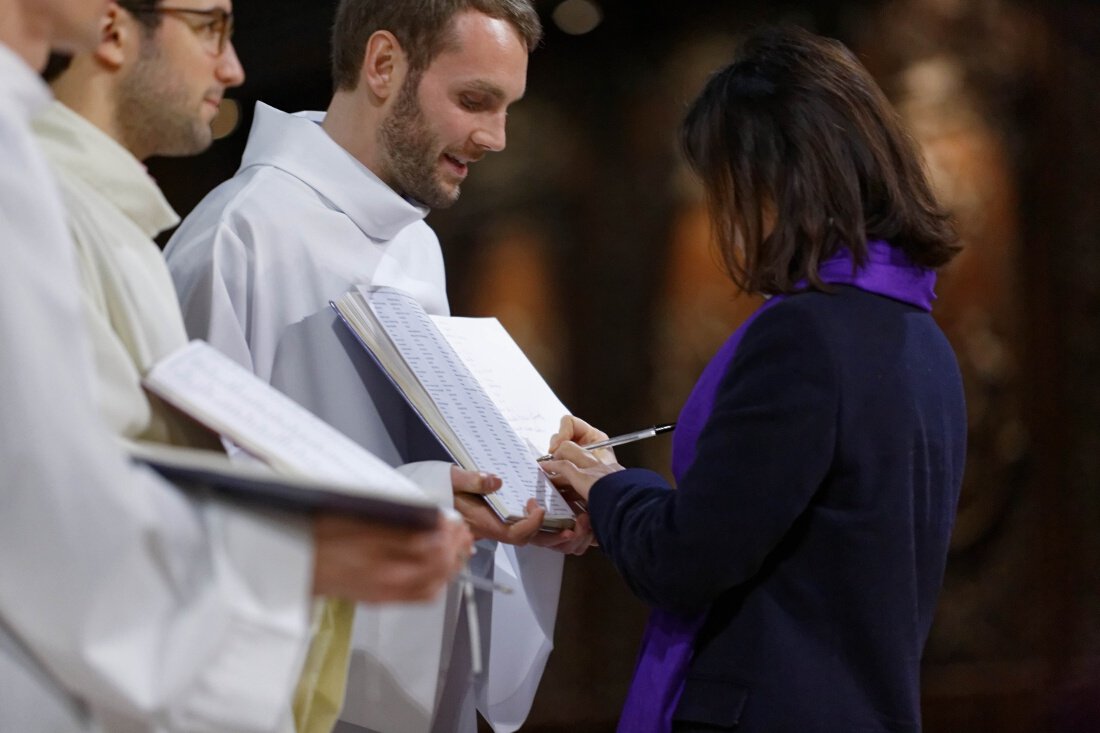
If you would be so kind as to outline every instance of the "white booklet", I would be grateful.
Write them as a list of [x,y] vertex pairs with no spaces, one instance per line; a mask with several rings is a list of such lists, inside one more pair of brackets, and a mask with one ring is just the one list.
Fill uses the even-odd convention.
[[[429,497],[408,478],[204,341],[195,340],[156,363],[142,380],[145,388],[226,438],[285,477],[301,479],[295,482],[282,479],[272,499],[287,498],[289,484],[369,499],[361,503],[365,513],[372,503],[387,502],[436,509]],[[166,475],[174,469],[179,478],[189,470],[197,481],[205,470],[208,486],[218,473],[228,474],[225,483],[250,484],[258,492],[264,475],[246,467],[230,470],[217,454],[203,456],[203,452],[145,448],[131,452]],[[331,497],[317,497],[317,508],[337,508]],[[308,504],[308,497],[299,497]]]
[[527,500],[534,497],[546,511],[544,529],[558,529],[574,526],[575,514],[537,464],[566,409],[497,320],[429,316],[412,296],[394,288],[358,286],[331,303],[336,311],[457,463],[467,469],[491,471],[502,478],[503,488],[485,498],[504,521],[513,522],[525,517]]

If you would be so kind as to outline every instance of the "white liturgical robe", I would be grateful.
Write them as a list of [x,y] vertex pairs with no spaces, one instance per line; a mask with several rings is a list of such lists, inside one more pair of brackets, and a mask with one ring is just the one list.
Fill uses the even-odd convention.
[[144,167],[132,154],[92,123],[57,101],[33,122],[36,135],[59,182],[71,232],[77,251],[86,314],[96,362],[96,396],[102,413],[116,433],[129,438],[191,445],[191,431],[177,412],[162,407],[155,411],[139,379],[156,361],[186,344],[187,338],[175,291],[160,249],[151,238],[178,223],[178,217]]
[[[318,113],[288,115],[260,103],[239,172],[206,197],[175,234],[165,251],[191,337],[203,337],[392,464],[443,455],[439,447],[348,331],[338,321],[327,304],[356,284],[388,285],[411,293],[429,313],[448,313],[443,264],[437,237],[423,220],[427,210],[403,199],[325,134]],[[516,730],[527,715],[551,647],[562,566],[561,554],[535,547],[521,548],[486,543],[491,551],[478,552],[475,571],[517,587],[515,596],[478,594],[485,673],[472,681],[464,623],[450,645],[447,640],[455,620],[440,608],[358,612],[347,695],[342,719],[378,731],[472,731],[475,725],[474,704],[498,731]],[[435,491],[450,494],[447,464],[440,464]]]
[[128,464],[96,409],[92,396],[93,360],[81,309],[73,243],[67,235],[59,191],[32,136],[29,119],[49,102],[48,90],[22,60],[0,44],[0,442],[0,731],[272,731],[284,724],[308,639],[312,556],[310,531],[306,523],[237,510],[220,503],[192,500],[151,474]]

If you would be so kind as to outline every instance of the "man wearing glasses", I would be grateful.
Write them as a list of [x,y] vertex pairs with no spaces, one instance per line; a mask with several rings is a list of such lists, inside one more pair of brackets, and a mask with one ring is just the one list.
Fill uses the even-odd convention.
[[176,412],[147,397],[139,379],[156,361],[186,343],[187,336],[168,272],[153,237],[180,221],[140,162],[154,155],[189,156],[205,150],[213,142],[210,124],[227,89],[241,85],[245,75],[231,43],[232,17],[228,0],[210,8],[208,0],[176,0],[162,6],[145,0],[109,2],[95,50],[69,59],[53,58],[45,74],[58,98],[35,123],[35,131],[62,186],[85,289],[84,298],[97,359],[100,410],[114,431],[129,438],[202,446],[203,435]]
[[[0,46],[0,115],[0,154],[21,141],[7,118],[30,98],[42,109],[34,130],[61,187],[48,178],[41,153],[16,150],[0,162],[0,246],[5,247],[0,294],[0,537],[0,731],[168,730],[285,731],[290,724],[290,701],[309,639],[311,602],[320,595],[365,602],[422,601],[436,597],[470,551],[470,533],[448,519],[420,532],[327,514],[310,519],[257,514],[212,501],[187,499],[149,474],[128,467],[101,418],[119,435],[165,442],[191,443],[194,432],[148,403],[139,383],[141,372],[186,340],[175,292],[152,236],[178,220],[139,160],[155,154],[197,154],[211,143],[210,123],[226,89],[240,84],[244,75],[231,43],[232,17],[228,0],[182,1],[164,5],[96,0],[0,0],[0,32],[7,34],[13,17],[40,31],[57,8],[84,6],[84,43],[60,44],[76,56],[51,64],[55,103],[32,71]],[[37,37],[39,65],[57,36]]]

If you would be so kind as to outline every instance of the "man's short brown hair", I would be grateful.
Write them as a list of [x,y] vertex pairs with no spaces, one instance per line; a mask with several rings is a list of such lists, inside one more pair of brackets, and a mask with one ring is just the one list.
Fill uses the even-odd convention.
[[334,87],[338,90],[353,90],[358,84],[368,38],[379,30],[390,31],[397,39],[409,59],[411,77],[416,78],[447,45],[453,18],[460,12],[471,10],[510,23],[522,37],[529,53],[538,45],[542,35],[542,26],[531,0],[341,0],[337,8],[332,34],[332,66]]

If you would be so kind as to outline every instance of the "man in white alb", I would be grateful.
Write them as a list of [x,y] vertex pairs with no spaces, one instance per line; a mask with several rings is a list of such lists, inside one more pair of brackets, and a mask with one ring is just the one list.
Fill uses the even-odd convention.
[[[448,313],[442,256],[436,236],[423,220],[430,208],[453,204],[471,163],[504,147],[506,109],[524,93],[527,57],[541,37],[541,25],[529,0],[433,0],[414,4],[372,0],[340,1],[333,30],[334,97],[326,113],[288,115],[259,103],[241,168],[233,179],[217,188],[187,217],[165,252],[191,335],[203,337],[391,463],[423,457],[422,428],[332,314],[327,304],[355,284],[389,285],[410,293],[431,313]],[[341,730],[418,731],[473,731],[476,707],[498,731],[517,729],[526,717],[550,649],[561,574],[561,555],[544,548],[489,544],[474,558],[478,571],[521,587],[514,597],[479,595],[488,672],[472,680],[465,633],[449,638],[455,619],[443,609],[423,609],[395,618],[359,615]],[[499,523],[482,500],[455,493],[456,505],[480,536],[518,545],[536,539],[570,552],[588,545],[585,529],[552,538],[536,537],[541,509],[511,528]],[[445,487],[447,465],[441,462],[437,480]]]
[[308,612],[314,592],[370,601],[432,597],[458,568],[457,557],[469,549],[460,527],[442,520],[436,530],[392,537],[386,563],[374,524],[327,516],[312,520],[240,510],[218,502],[193,499],[126,461],[92,402],[94,366],[81,308],[75,258],[58,189],[31,134],[30,119],[49,105],[49,92],[37,75],[52,45],[70,52],[94,48],[104,0],[0,0],[0,327],[0,623],[0,730],[53,732],[176,730],[269,731],[282,729],[308,637]]

